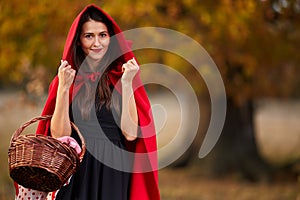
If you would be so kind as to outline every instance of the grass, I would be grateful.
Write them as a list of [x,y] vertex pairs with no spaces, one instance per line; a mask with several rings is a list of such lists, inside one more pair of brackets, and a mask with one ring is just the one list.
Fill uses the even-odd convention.
[[194,165],[187,168],[176,169],[168,168],[161,170],[159,174],[161,195],[163,200],[300,200],[300,187],[299,183],[295,182],[253,183],[240,180],[234,176],[230,176],[219,178],[213,178],[199,173],[200,167],[198,166]]
[[[16,130],[24,123],[34,117],[40,114],[41,110],[40,106],[27,101],[23,97],[22,93],[18,92],[6,92],[0,92],[0,109],[1,113],[0,118],[0,134],[1,138],[0,143],[0,200],[14,199],[14,193],[13,182],[9,176],[8,163],[8,148],[10,143],[10,139],[14,132]],[[34,125],[30,126],[23,131],[24,134],[29,133],[33,133],[36,125],[32,124]]]
[[[200,166],[195,164],[185,168],[164,168],[159,171],[159,182],[162,200],[300,200],[300,186],[299,181],[291,181],[267,183],[266,182],[258,183],[252,183],[240,180],[236,177],[229,175],[227,177],[215,178],[204,174]],[[25,101],[20,93],[0,93],[0,109],[1,113],[0,118],[0,134],[1,138],[0,143],[0,200],[14,199],[14,188],[8,172],[7,158],[7,154],[10,138],[14,131],[22,125],[23,123],[36,116],[41,112],[41,106],[32,104]],[[35,126],[26,128],[24,132],[31,132],[34,130]]]

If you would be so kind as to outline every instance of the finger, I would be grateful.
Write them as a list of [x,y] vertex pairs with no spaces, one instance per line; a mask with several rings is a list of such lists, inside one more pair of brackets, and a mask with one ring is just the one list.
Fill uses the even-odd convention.
[[70,72],[70,68],[69,67],[65,67],[60,70],[60,71],[65,73],[69,73]]
[[65,68],[68,64],[68,62],[66,61],[61,60],[61,64],[59,68],[60,69],[61,69]]
[[68,70],[72,69],[72,66],[71,65],[68,65],[64,68]]
[[132,58],[130,61],[130,63],[135,67],[133,68],[139,69],[139,66],[136,60],[134,59],[136,58]]
[[125,65],[125,69],[129,70],[132,69],[132,64],[128,63]]
[[62,61],[62,64],[64,67],[68,65],[68,61],[64,60],[66,61]]
[[72,69],[70,72],[71,76],[74,77],[75,77],[76,71]]
[[121,68],[122,70],[123,73],[125,71],[125,67],[126,63],[124,63]]
[[133,65],[134,63],[132,59],[130,59],[130,61],[129,59],[127,63]]
[[128,61],[129,62],[133,64],[137,64],[134,58],[133,58]]
[[133,59],[132,57],[132,61],[136,66],[140,66],[139,65],[134,57]]

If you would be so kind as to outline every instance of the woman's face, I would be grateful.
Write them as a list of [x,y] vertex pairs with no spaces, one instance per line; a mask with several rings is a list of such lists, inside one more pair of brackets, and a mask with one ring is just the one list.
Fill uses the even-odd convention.
[[81,33],[80,38],[80,45],[84,52],[87,57],[92,61],[96,63],[99,63],[106,53],[109,46],[110,40],[110,36],[108,32],[107,27],[104,23],[92,20],[90,20],[83,24]]

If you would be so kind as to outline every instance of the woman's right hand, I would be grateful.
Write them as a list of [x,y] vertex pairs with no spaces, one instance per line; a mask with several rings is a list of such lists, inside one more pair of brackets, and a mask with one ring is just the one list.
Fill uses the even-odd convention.
[[69,62],[61,60],[61,65],[60,65],[58,70],[59,86],[62,89],[68,90],[71,86],[74,80],[74,79],[76,72],[73,68],[72,70],[72,66],[67,63]]
[[62,60],[58,70],[58,75],[59,83],[57,93],[55,108],[52,116],[50,128],[51,133],[52,137],[57,138],[64,136],[70,136],[72,130],[71,130],[69,114],[69,90],[74,80],[74,79],[76,72],[68,63],[68,62]]

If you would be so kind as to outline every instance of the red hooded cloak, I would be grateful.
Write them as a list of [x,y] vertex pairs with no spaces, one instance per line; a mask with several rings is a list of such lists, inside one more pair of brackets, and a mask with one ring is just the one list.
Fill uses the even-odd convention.
[[[156,137],[154,123],[150,105],[147,95],[140,79],[139,72],[133,80],[134,94],[142,137],[137,138],[135,142],[130,142],[128,149],[136,153],[133,172],[131,177],[130,194],[130,200],[159,200],[160,198],[158,183],[158,175],[157,158],[156,149],[157,151]],[[71,46],[78,26],[78,23],[82,15],[88,8],[93,7],[97,9],[105,15],[111,22],[113,26],[114,33],[118,35],[117,40],[120,46],[121,51],[125,53],[121,57],[122,62],[124,63],[133,58],[134,56],[117,23],[106,13],[96,5],[92,4],[84,8],[75,19],[72,24],[67,37],[63,53],[62,60],[66,60],[73,66]],[[56,75],[49,87],[49,94],[41,115],[52,115],[54,111],[58,85],[58,78]],[[109,72],[109,79],[114,86],[122,76],[122,72],[121,65],[117,65]],[[50,120],[38,122],[37,134],[50,135]],[[74,88],[74,83],[70,90],[70,104],[73,96],[80,88]],[[148,168],[152,169],[145,172],[141,171],[144,165],[148,165]],[[146,160],[144,156],[138,156],[139,153],[146,155]]]

